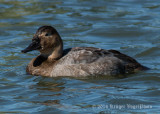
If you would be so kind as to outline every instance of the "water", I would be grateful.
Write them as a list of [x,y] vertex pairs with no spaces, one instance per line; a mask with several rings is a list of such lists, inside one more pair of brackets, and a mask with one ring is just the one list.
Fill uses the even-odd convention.
[[[160,61],[160,53],[159,49],[160,39],[160,1],[154,0],[69,0],[65,1],[61,0],[58,1],[54,0],[0,0],[0,72],[0,113],[63,113],[139,113],[160,113],[160,101],[159,97],[160,93]],[[30,53],[24,54],[20,52],[23,49],[30,43],[33,35],[39,26],[44,25],[53,25],[59,32],[64,41],[64,47],[66,48],[78,46],[92,46],[107,49],[115,49],[133,57],[142,64],[152,69],[150,70],[129,75],[125,78],[121,79],[116,79],[105,77],[88,78],[84,79],[66,78],[48,78],[40,76],[33,76],[26,74],[25,69],[26,66],[32,58],[39,54],[38,52],[34,51]]]

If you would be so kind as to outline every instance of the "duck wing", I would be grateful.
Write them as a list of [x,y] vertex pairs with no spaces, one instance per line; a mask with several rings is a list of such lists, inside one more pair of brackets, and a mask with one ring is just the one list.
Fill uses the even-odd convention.
[[98,48],[90,47],[74,47],[76,48],[72,48],[71,52],[70,52],[75,63],[76,64],[81,64],[79,63],[86,64],[87,64],[100,61],[101,60],[105,57],[108,56],[108,57],[113,55],[107,50],[106,50]]

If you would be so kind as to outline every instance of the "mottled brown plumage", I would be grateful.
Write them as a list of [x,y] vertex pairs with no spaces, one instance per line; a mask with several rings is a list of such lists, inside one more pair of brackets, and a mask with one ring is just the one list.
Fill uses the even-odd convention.
[[92,76],[109,75],[109,76],[113,75],[115,76],[121,74],[130,73],[134,72],[138,70],[142,70],[147,69],[147,68],[143,66],[134,59],[130,57],[115,50],[107,50],[98,48],[90,47],[77,47],[70,49],[63,50],[63,43],[60,36],[57,31],[53,27],[49,26],[44,26],[39,28],[34,36],[31,44],[24,50],[21,52],[26,52],[34,50],[38,50],[42,53],[41,54],[32,60],[28,65],[26,70],[29,74],[36,75],[49,76],[47,77],[68,76],[76,77],[87,76]]

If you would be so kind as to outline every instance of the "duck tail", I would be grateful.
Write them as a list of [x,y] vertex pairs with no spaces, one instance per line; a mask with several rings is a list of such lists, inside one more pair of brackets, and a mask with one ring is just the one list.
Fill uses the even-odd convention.
[[138,67],[138,70],[148,70],[151,69],[145,66],[141,65],[142,66]]

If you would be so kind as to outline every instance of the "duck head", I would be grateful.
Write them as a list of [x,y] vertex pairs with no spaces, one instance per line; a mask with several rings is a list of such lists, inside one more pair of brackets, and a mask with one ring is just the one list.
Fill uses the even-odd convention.
[[44,57],[48,57],[52,59],[56,59],[61,57],[63,52],[63,44],[62,40],[60,36],[56,30],[56,29],[51,26],[44,26],[40,27],[34,35],[31,43],[28,47],[21,51],[24,53],[26,53],[30,51],[36,50],[40,51],[41,55],[46,56]]

